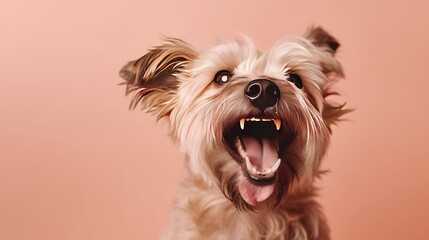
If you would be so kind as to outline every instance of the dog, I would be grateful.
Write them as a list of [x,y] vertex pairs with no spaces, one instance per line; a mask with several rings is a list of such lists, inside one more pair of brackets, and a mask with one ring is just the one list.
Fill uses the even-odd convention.
[[331,126],[341,120],[342,116],[351,110],[328,97],[338,94],[333,85],[344,76],[341,65],[335,56],[340,43],[321,27],[310,27],[303,36],[289,37],[278,42],[267,52],[259,52],[249,38],[243,36],[238,39],[228,39],[200,53],[180,39],[166,38],[164,44],[152,48],[142,57],[125,65],[120,71],[120,76],[125,79],[126,93],[132,95],[131,108],[138,106],[162,119],[166,119],[170,134],[185,154],[189,173],[182,183],[169,223],[160,239],[190,240],[197,239],[246,239],[330,239],[328,223],[320,205],[315,199],[318,192],[313,182],[325,172],[321,168],[321,162],[327,150],[331,134]]

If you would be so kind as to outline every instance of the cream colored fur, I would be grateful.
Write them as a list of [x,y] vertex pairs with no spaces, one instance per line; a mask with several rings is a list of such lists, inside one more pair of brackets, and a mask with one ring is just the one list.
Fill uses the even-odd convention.
[[[321,28],[311,28],[304,36],[284,39],[273,46],[271,50],[264,53],[257,51],[251,41],[245,37],[240,40],[229,40],[200,53],[181,40],[169,39],[162,45],[149,50],[143,57],[124,66],[120,74],[126,81],[127,93],[134,93],[132,107],[141,103],[143,108],[168,121],[171,135],[179,144],[187,159],[190,174],[183,182],[173,210],[170,222],[163,234],[162,239],[190,240],[195,239],[329,239],[329,230],[326,219],[315,199],[316,190],[313,184],[314,179],[320,176],[320,166],[329,143],[330,125],[336,123],[348,110],[342,105],[335,105],[326,101],[327,97],[336,93],[331,86],[343,76],[342,68],[334,56],[339,43]],[[241,198],[237,184],[244,180],[242,162],[236,160],[230,155],[223,139],[224,129],[237,123],[243,115],[256,114],[256,110],[243,93],[244,87],[253,79],[270,79],[280,88],[281,96],[272,112],[284,122],[288,131],[293,132],[294,136],[283,157],[273,195],[252,207]],[[227,70],[233,73],[231,80],[222,86],[213,82],[214,75],[221,70]],[[298,74],[302,78],[304,89],[298,89],[288,79],[290,73]]]

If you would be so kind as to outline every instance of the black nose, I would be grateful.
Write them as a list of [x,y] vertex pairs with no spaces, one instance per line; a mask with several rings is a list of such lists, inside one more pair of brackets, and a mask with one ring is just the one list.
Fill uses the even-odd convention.
[[272,82],[272,81],[264,79],[257,79],[249,82],[244,91],[246,96],[250,99],[253,105],[258,108],[263,112],[266,108],[274,106],[277,102],[280,97],[280,91],[277,85]]

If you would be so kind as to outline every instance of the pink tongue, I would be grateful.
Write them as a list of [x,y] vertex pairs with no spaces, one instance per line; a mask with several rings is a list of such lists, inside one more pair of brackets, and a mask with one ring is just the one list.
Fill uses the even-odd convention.
[[252,164],[257,170],[262,171],[272,167],[278,159],[277,147],[278,143],[278,139],[264,139],[260,140],[249,136],[246,136],[241,138],[245,146],[247,155],[249,158]]
[[246,179],[242,179],[239,183],[239,190],[242,197],[249,205],[256,206],[257,202],[261,202],[265,200],[273,193],[274,189],[274,184],[261,186],[257,186],[251,183]]
[[[252,164],[257,170],[262,171],[272,167],[274,165],[278,158],[277,148],[278,144],[278,140],[274,139],[264,139],[260,140],[255,138],[246,136],[247,137],[241,137],[246,149],[246,153],[249,159]],[[249,205],[255,206],[257,202],[261,202],[265,200],[273,193],[274,189],[274,184],[268,185],[259,186],[253,184],[246,179],[242,179],[239,184],[239,190],[242,197]]]

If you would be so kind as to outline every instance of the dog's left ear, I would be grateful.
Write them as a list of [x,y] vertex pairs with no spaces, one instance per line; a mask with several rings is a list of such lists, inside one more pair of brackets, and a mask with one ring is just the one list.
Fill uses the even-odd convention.
[[340,95],[333,86],[338,80],[344,77],[344,74],[340,62],[334,57],[340,45],[338,41],[321,27],[310,27],[305,36],[316,48],[318,50],[314,54],[321,67],[322,71],[326,77],[327,81],[322,90],[324,99],[323,118],[328,127],[329,127],[339,121],[344,114],[353,111],[345,108],[345,104],[338,104],[327,99],[329,96]]
[[175,104],[175,98],[180,81],[180,77],[196,57],[196,53],[192,47],[181,40],[172,38],[168,38],[163,45],[152,48],[142,57],[125,65],[120,71],[120,76],[126,80],[126,94],[134,93],[130,106],[130,108],[134,108],[141,103],[143,110],[157,114],[158,119],[169,115]]
[[332,36],[321,27],[310,27],[305,35],[305,36],[318,50],[316,56],[320,64],[325,75],[331,73],[335,73],[342,77],[344,76],[343,71],[340,64],[335,57],[335,54],[340,46],[340,43]]

